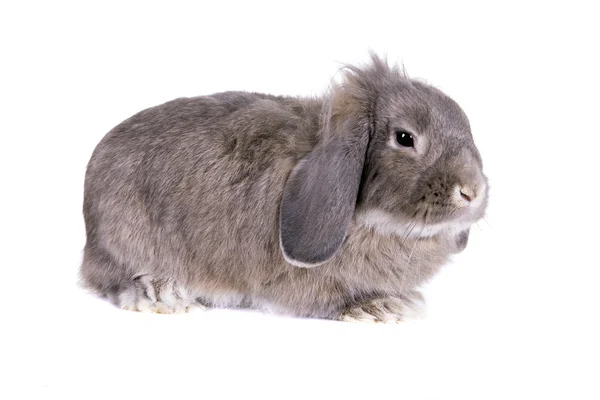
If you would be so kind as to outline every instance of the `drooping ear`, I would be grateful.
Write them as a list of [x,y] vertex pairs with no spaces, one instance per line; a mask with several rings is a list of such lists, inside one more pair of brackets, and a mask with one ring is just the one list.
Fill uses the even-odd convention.
[[344,241],[350,221],[353,215],[358,194],[363,167],[367,140],[362,141],[348,142],[337,140],[315,150],[294,169],[285,186],[280,214],[280,242],[286,260],[296,266],[311,267],[325,262],[333,257]]
[[354,211],[359,189],[368,138],[364,140],[351,142],[339,140],[335,140],[312,151],[309,156],[300,162],[289,177],[284,190],[280,214],[280,238],[282,250],[287,261],[297,266],[310,267],[326,262],[333,257],[344,241]]
[[369,141],[371,123],[358,98],[348,95],[348,89],[337,93],[333,101],[332,110],[324,124],[322,142],[305,158],[299,162],[292,172],[285,185],[280,212],[280,243],[285,259],[292,264],[301,267],[314,267],[331,259],[342,246],[355,209]]

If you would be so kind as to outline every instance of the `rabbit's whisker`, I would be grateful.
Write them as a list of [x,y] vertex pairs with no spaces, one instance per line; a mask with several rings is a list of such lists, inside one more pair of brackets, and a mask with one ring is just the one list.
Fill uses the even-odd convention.
[[[421,230],[418,237],[420,237],[422,234],[427,224],[427,217],[429,214],[429,209],[426,209],[424,214],[423,217],[423,221]],[[406,265],[409,266],[415,248],[419,240],[418,238],[417,238],[414,243],[408,258]]]
[[493,227],[491,225],[485,217],[482,217],[483,221],[491,228]]
[[[409,224],[408,227],[410,227],[410,230],[404,235],[403,233],[403,238],[404,236],[401,246],[403,248],[406,241],[410,236],[412,232],[416,226],[418,222],[416,220],[412,220]],[[406,233],[406,230],[405,231]]]
[[[411,264],[410,263],[414,250],[416,247],[419,241],[419,239],[416,239],[415,242],[412,247],[408,259],[406,263],[407,267]],[[425,228],[426,225],[424,223],[419,234],[419,236],[420,236]]]

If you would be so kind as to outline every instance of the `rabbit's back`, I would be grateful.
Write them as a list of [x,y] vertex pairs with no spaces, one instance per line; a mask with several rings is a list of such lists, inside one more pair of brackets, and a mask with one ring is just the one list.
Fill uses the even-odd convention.
[[93,288],[102,291],[110,290],[137,275],[149,273],[195,284],[226,282],[230,285],[245,285],[256,272],[254,266],[277,265],[273,258],[278,258],[278,207],[286,178],[296,162],[312,149],[317,139],[305,125],[317,123],[320,105],[314,101],[237,92],[229,92],[211,96],[179,99],[142,111],[116,127],[99,143],[89,163],[85,182],[84,213],[88,238],[86,252],[97,252],[112,260],[110,268],[97,271],[91,262],[81,268],[84,281]]

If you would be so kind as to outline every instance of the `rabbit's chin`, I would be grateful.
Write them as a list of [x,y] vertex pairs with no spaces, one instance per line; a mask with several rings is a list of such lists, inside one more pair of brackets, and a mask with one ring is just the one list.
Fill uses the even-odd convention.
[[432,237],[444,234],[449,235],[454,235],[467,229],[477,221],[470,218],[431,224],[425,224],[419,221],[416,222],[408,220],[403,220],[387,212],[380,210],[370,210],[358,213],[355,221],[362,225],[373,229],[380,234],[385,235],[395,235],[407,238],[425,238]]

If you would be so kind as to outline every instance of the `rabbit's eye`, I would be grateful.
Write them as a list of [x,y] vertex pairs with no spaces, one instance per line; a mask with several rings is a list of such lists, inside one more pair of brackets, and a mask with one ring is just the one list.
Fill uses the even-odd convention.
[[396,139],[398,143],[402,146],[407,147],[413,147],[414,143],[413,138],[411,134],[405,131],[397,131],[396,134]]

